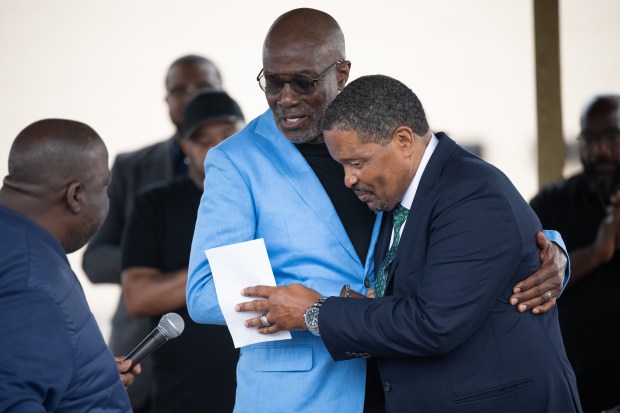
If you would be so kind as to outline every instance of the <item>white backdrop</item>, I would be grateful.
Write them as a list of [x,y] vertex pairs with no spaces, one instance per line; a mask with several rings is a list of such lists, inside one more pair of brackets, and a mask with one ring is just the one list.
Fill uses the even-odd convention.
[[[16,134],[29,123],[45,117],[63,117],[83,121],[94,127],[106,141],[112,160],[118,152],[134,149],[169,136],[172,131],[164,103],[163,77],[169,64],[182,54],[197,53],[213,59],[223,72],[225,88],[240,104],[248,120],[267,108],[255,78],[261,67],[262,40],[274,18],[294,7],[314,7],[328,12],[339,21],[347,39],[347,58],[352,61],[351,80],[362,75],[379,73],[396,77],[411,87],[423,101],[432,129],[446,131],[461,144],[481,143],[484,157],[504,171],[528,200],[537,190],[535,148],[535,99],[532,1],[528,0],[392,0],[296,1],[141,0],[0,0],[0,176],[6,175],[8,150]],[[613,0],[565,0],[560,2],[564,129],[567,140],[573,140],[578,131],[578,116],[581,105],[591,94],[608,91],[620,92],[620,53],[616,52],[620,31],[620,2]],[[118,286],[92,286],[81,272],[81,251],[69,257],[82,281],[92,308],[107,338],[109,319],[116,304]]]

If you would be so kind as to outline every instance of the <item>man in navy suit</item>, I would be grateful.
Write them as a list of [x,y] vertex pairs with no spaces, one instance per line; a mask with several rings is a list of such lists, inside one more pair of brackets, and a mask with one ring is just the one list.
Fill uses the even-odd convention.
[[240,304],[237,310],[262,310],[271,326],[266,327],[260,316],[247,320],[246,325],[266,334],[285,329],[307,329],[320,336],[334,360],[378,357],[387,412],[581,412],[574,375],[564,350],[555,308],[544,315],[520,314],[508,304],[512,286],[539,267],[541,257],[533,241],[542,224],[506,176],[497,169],[468,152],[443,133],[431,133],[421,103],[411,90],[393,78],[378,75],[359,78],[346,87],[327,108],[323,121],[324,136],[331,156],[345,168],[345,184],[374,211],[384,211],[375,253],[376,299],[325,297],[299,284],[280,287],[249,287],[243,295],[269,298]]

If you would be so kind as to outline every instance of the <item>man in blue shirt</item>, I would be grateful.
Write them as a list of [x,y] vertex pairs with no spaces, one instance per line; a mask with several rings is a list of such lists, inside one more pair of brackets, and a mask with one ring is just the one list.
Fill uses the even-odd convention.
[[85,124],[69,120],[49,119],[36,122],[25,128],[14,141],[9,154],[9,171],[0,190],[0,309],[4,330],[0,338],[0,412],[131,412],[129,401],[123,385],[131,382],[132,374],[119,376],[119,371],[129,366],[121,364],[117,367],[89,308],[79,281],[71,269],[66,255],[81,248],[98,229],[106,216],[108,208],[107,187],[110,180],[107,149],[98,134]]

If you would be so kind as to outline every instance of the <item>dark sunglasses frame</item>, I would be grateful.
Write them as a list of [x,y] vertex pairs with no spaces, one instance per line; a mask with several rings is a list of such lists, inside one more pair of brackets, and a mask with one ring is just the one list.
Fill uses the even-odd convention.
[[331,65],[317,77],[315,78],[303,73],[294,73],[290,74],[292,80],[282,80],[279,76],[285,74],[280,74],[264,73],[264,68],[260,71],[256,79],[262,91],[268,95],[277,95],[281,93],[285,84],[290,84],[292,90],[301,95],[311,95],[316,91],[317,83],[325,78],[328,73],[339,64],[346,62],[347,61],[337,61]]

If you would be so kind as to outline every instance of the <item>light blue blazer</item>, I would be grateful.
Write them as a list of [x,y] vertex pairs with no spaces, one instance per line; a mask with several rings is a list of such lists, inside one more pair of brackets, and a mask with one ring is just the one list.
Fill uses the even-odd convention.
[[[187,304],[191,318],[200,323],[224,324],[224,320],[219,307],[209,264],[203,251],[207,249],[259,238],[264,239],[277,284],[301,283],[327,296],[338,295],[345,282],[355,291],[365,293],[363,282],[366,275],[373,280],[373,253],[379,228],[380,216],[375,225],[366,263],[361,262],[323,186],[298,150],[276,127],[271,112],[267,111],[247,125],[244,130],[209,151],[205,162],[206,178],[192,245],[187,286]],[[306,332],[293,331],[293,339],[257,344],[242,348],[237,370],[237,391],[235,412],[362,412],[364,402],[365,360],[334,361],[320,338]]]

